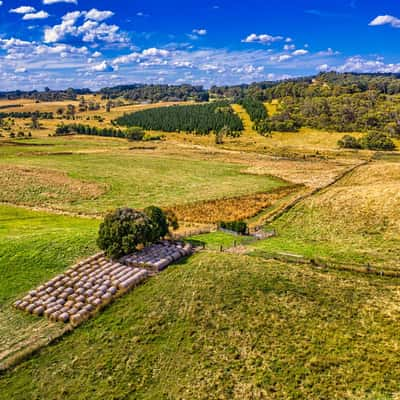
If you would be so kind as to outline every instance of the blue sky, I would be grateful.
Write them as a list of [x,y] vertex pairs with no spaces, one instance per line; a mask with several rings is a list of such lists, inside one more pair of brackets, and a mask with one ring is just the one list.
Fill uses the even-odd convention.
[[29,89],[80,87],[99,88],[105,86],[138,82],[149,83],[191,83],[205,86],[244,83],[266,80],[275,80],[293,76],[309,75],[328,70],[366,72],[400,72],[400,1],[345,0],[327,1],[305,0],[249,0],[245,1],[205,0],[196,1],[166,0],[0,0],[0,90]]

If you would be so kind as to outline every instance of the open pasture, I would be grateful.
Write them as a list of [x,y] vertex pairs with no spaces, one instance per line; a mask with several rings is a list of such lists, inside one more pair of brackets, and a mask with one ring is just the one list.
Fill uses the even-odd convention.
[[97,317],[88,321],[57,343],[52,344],[1,377],[0,391],[3,395],[25,400],[27,391],[32,398],[89,398],[96,399],[130,397],[137,399],[175,398],[208,399],[226,398],[235,399],[261,398],[282,399],[282,392],[288,398],[390,399],[390,393],[398,393],[400,355],[394,349],[400,346],[398,332],[398,307],[400,296],[398,284],[389,280],[339,272],[322,272],[309,267],[266,261],[257,258],[218,253],[204,253],[196,255],[184,263],[173,267],[117,301]]
[[[237,196],[259,192],[267,192],[282,185],[281,181],[266,175],[246,174],[243,170],[246,164],[232,163],[227,160],[219,161],[206,161],[201,158],[169,153],[170,145],[165,151],[147,152],[145,150],[129,151],[131,144],[121,139],[104,140],[99,138],[75,137],[23,141],[27,146],[0,145],[0,168],[10,177],[1,181],[1,201],[28,206],[38,206],[65,211],[96,215],[115,207],[127,205],[142,208],[152,204],[167,206],[188,202]],[[50,188],[46,181],[48,175],[56,184]]]
[[278,233],[277,237],[257,243],[256,247],[267,251],[290,252],[303,255],[312,258],[318,258],[345,263],[370,264],[384,270],[398,270],[400,266],[398,255],[400,248],[400,227],[399,223],[400,197],[400,164],[392,161],[375,161],[359,168],[329,188],[307,199],[272,224]]

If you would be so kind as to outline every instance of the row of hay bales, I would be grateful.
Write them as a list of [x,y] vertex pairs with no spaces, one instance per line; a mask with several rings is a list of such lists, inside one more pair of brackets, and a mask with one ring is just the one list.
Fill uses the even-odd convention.
[[85,320],[120,294],[129,290],[144,280],[148,275],[148,271],[144,269],[125,265],[118,262],[113,262],[104,257],[104,253],[99,253],[68,269],[65,273],[58,275],[46,283],[31,291],[23,298],[15,302],[15,307],[38,316],[45,316],[54,321],[70,322],[76,325]]
[[118,296],[128,291],[139,284],[147,278],[151,272],[159,272],[173,262],[192,253],[192,245],[178,242],[164,241],[152,245],[117,262],[113,262],[105,257],[103,251],[69,268],[65,273],[58,275],[46,283],[29,292],[26,296],[14,303],[16,308],[38,316],[44,316],[54,321],[70,322],[74,325],[81,323]]
[[154,272],[158,272],[162,270],[172,263],[183,257],[191,255],[193,251],[191,244],[184,244],[180,242],[162,241],[145,248],[141,251],[133,254],[127,257],[123,261],[129,265],[138,265],[149,269]]

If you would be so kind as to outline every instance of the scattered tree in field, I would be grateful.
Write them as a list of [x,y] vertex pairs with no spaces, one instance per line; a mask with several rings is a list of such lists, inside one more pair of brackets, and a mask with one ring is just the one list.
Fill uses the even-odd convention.
[[229,127],[225,125],[219,131],[215,132],[215,142],[217,145],[222,144],[223,144],[223,140],[225,136],[229,136],[230,132]]
[[106,112],[110,112],[111,111],[112,103],[113,102],[107,101],[105,107]]
[[342,139],[338,141],[339,148],[362,149],[375,150],[380,151],[378,150],[388,151],[395,150],[396,147],[393,141],[385,133],[375,131],[371,131],[363,136],[362,138],[358,139],[354,137],[349,135],[345,135]]
[[393,141],[388,136],[380,132],[374,131],[368,133],[360,139],[360,143],[363,148],[371,150],[381,150],[388,151],[395,150],[396,147]]
[[344,135],[343,138],[338,141],[338,145],[340,148],[355,149],[361,149],[362,147],[358,139],[350,135]]
[[40,127],[39,117],[38,113],[33,113],[31,117],[31,125],[32,129],[40,129],[41,125]]
[[[159,207],[151,206],[146,208],[143,212],[128,208],[119,208],[112,212],[107,214],[99,229],[99,233],[97,241],[98,246],[110,257],[117,258],[136,251],[139,245],[147,245],[155,242],[169,233],[169,218]],[[171,225],[172,229],[175,226]]]
[[75,119],[76,112],[76,108],[75,105],[71,104],[68,104],[67,107],[67,116],[70,118]]
[[150,206],[146,208],[145,207],[144,212],[152,222],[154,226],[154,240],[165,237],[169,231],[169,227],[167,218],[165,214],[161,208],[154,206]]
[[100,248],[105,251],[106,255],[113,258],[117,258],[136,251],[139,245],[146,245],[150,243],[154,240],[154,234],[155,226],[149,217],[142,212],[129,208],[120,208],[108,214],[107,214],[99,229],[99,233],[97,243]]

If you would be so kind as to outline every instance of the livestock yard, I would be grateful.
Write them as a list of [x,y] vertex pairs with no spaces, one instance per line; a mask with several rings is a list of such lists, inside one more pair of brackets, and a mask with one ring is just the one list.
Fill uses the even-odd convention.
[[[400,363],[398,327],[400,296],[400,194],[400,158],[397,152],[339,149],[337,143],[343,133],[301,127],[298,132],[275,132],[270,135],[259,135],[243,105],[233,104],[230,120],[244,124],[240,134],[228,135],[218,144],[213,135],[145,130],[149,140],[129,141],[125,138],[80,134],[54,135],[58,126],[72,123],[61,111],[54,119],[41,119],[38,127],[30,128],[31,118],[8,119],[0,141],[0,398],[26,399],[27,391],[35,399],[87,398],[184,399],[278,399],[285,398],[396,399],[400,394]],[[100,223],[109,210],[127,206],[141,210],[154,203],[177,216],[181,227],[167,239],[115,260],[100,252],[96,240]],[[113,121],[122,115],[167,104],[123,104],[106,111],[104,101],[87,94],[84,101],[101,103],[98,110],[77,112],[75,121],[94,127],[114,128]],[[21,99],[0,101],[7,112],[55,112],[68,108],[68,101],[38,103]],[[250,233],[264,232],[265,236],[235,234],[217,229],[222,220],[228,225],[238,221],[245,222]],[[29,130],[31,135],[9,137],[9,133]],[[277,102],[265,104],[271,115],[277,110]]]

